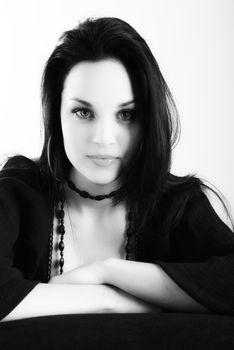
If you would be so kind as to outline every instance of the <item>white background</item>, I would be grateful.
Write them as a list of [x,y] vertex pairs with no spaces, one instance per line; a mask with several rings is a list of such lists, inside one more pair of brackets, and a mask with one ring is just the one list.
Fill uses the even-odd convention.
[[225,196],[234,209],[234,86],[234,0],[227,0],[97,0],[0,0],[0,162],[8,156],[17,153],[36,158],[40,153],[42,142],[42,133],[40,95],[40,80],[45,61],[51,53],[61,33],[75,26],[79,21],[87,17],[110,16],[120,17],[130,23],[147,41],[160,65],[163,74],[175,98],[180,115],[182,127],[181,139],[174,152],[172,171],[179,175],[194,173],[214,184]]

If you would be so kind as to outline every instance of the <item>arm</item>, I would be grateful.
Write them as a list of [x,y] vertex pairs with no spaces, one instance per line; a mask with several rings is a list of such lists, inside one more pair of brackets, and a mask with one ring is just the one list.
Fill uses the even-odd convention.
[[[110,312],[147,312],[151,310],[151,306],[116,288],[108,286],[72,285],[54,285],[51,283],[40,283],[41,277],[35,278],[42,254],[47,245],[48,237],[46,233],[50,230],[49,210],[47,203],[42,195],[26,184],[16,179],[7,178],[5,179],[0,177],[0,319],[6,321],[30,317],[73,313]],[[21,216],[24,208],[25,210],[30,206],[30,213],[35,213],[38,221],[27,222],[26,226]],[[22,260],[19,261],[19,249],[22,249],[22,245],[26,244],[27,254],[21,254]],[[18,257],[17,264],[15,261],[15,256]],[[22,269],[18,266],[25,266]],[[23,217],[27,217],[26,213]],[[23,231],[20,231],[21,226]]]
[[207,198],[203,193],[193,197],[189,204],[190,204],[186,210],[183,219],[171,241],[171,249],[173,249],[173,261],[157,261],[157,253],[152,263],[154,264],[117,260],[113,259],[108,262],[106,278],[107,283],[117,286],[145,300],[155,302],[160,306],[173,311],[200,312],[209,312],[209,310],[217,313],[233,314],[234,310],[234,237],[233,233],[222,221],[214,211]]
[[56,276],[51,279],[51,283],[60,284],[68,283],[71,284],[107,284],[118,288],[133,296],[159,307],[174,311],[191,312],[208,312],[208,310],[191,297],[172,280],[164,271],[160,266],[155,264],[142,262],[129,261],[113,258],[109,258],[109,259],[85,265],[65,273],[62,275]]
[[67,314],[108,313],[141,313],[153,311],[153,307],[152,306],[117,289],[109,286],[99,285],[49,284],[39,283],[7,316],[0,321],[10,321],[19,319],[43,316]]
[[161,267],[155,264],[141,262],[127,261],[113,258],[106,261],[105,266],[105,282],[121,289],[137,297],[149,302],[159,305],[159,306],[173,311],[192,312],[209,312],[204,306],[200,304],[190,296],[173,281],[164,271]]
[[228,313],[233,314],[234,310],[234,280],[233,276],[234,270],[234,236],[230,229],[222,222],[211,206],[205,195],[201,194],[193,199],[185,214],[182,225],[178,226],[177,233],[173,235],[174,241],[171,241],[171,249],[173,249],[174,258],[172,262],[154,260],[152,264],[117,260],[113,259],[109,260],[107,267],[106,282],[119,287],[145,300],[155,302],[160,306],[173,311],[202,312],[209,312],[210,309],[215,312]]
[[[116,286],[135,296],[154,303],[160,306],[173,311],[204,312],[212,311],[217,313],[234,314],[234,236],[230,229],[224,224],[214,211],[204,194],[194,195],[185,211],[184,215],[173,234],[170,242],[173,255],[173,259],[157,260],[157,249],[160,250],[160,246],[156,247],[155,257],[148,263],[125,261],[114,259],[104,262],[104,268],[94,264],[83,266],[63,278],[67,279],[67,283],[105,283]],[[149,249],[152,249],[151,256],[153,256],[153,247],[149,244]]]

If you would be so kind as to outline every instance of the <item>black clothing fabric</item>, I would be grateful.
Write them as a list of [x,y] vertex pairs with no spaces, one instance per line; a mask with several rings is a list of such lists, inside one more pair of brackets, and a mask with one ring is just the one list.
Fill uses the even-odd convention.
[[[161,200],[158,211],[146,224],[143,231],[139,232],[138,261],[151,262],[160,265],[169,276],[184,290],[192,297],[212,312],[220,314],[234,315],[234,234],[215,212],[206,196],[198,185],[165,193]],[[18,172],[11,170],[0,173],[0,319],[4,318],[39,282],[47,282],[47,275],[49,255],[49,238],[53,217],[53,203],[46,184],[46,180],[39,177],[36,169],[24,169]],[[183,215],[173,221],[171,218],[176,218],[179,209],[177,208],[183,206]]]
[[41,350],[72,350],[76,349],[83,350],[95,349],[108,350],[202,350],[227,350],[234,349],[234,317],[229,316],[198,314],[166,313],[148,314],[97,314],[75,315],[64,315],[44,317],[38,317],[14,321],[0,323],[0,347],[5,350],[16,350],[20,349]]

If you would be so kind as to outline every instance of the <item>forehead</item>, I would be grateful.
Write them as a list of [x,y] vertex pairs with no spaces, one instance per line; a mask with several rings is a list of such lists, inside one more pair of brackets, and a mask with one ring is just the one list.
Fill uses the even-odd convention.
[[133,91],[129,75],[124,65],[120,62],[114,59],[106,59],[104,60],[94,62],[84,61],[77,64],[71,69],[65,79],[63,93],[64,97],[70,98],[74,97],[85,98],[89,97],[89,99],[98,100],[104,98],[111,100],[124,100],[133,98]]

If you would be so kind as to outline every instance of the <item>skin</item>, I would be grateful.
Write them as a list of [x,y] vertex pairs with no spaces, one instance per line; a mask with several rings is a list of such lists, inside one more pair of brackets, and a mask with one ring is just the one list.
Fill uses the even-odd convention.
[[[77,313],[136,313],[157,312],[164,308],[174,311],[191,312],[209,312],[206,308],[191,297],[183,290],[156,264],[123,260],[125,259],[113,257],[116,242],[113,238],[114,246],[110,241],[114,231],[123,232],[125,213],[126,209],[124,203],[111,209],[111,199],[106,199],[100,202],[82,198],[66,187],[66,198],[69,205],[73,222],[78,222],[80,240],[84,234],[84,241],[91,237],[87,250],[89,252],[90,244],[94,244],[94,240],[99,240],[99,247],[106,246],[107,250],[100,251],[96,246],[93,252],[91,261],[78,265],[72,261],[62,275],[54,275],[48,283],[40,283],[1,321],[7,321],[39,316]],[[74,66],[66,77],[62,94],[61,111],[61,120],[65,150],[71,165],[70,179],[79,187],[93,194],[108,193],[118,187],[121,182],[121,174],[129,163],[133,160],[139,146],[141,135],[140,125],[137,119],[131,119],[131,112],[126,112],[126,108],[119,105],[134,100],[131,83],[126,70],[120,62],[110,59],[95,62],[83,62]],[[112,161],[99,159],[97,162],[86,155],[107,154],[118,157]],[[77,99],[88,101],[92,107],[79,103]],[[72,255],[65,241],[67,258]],[[131,103],[126,107],[131,109],[136,108],[136,104]],[[65,238],[72,234],[69,230],[67,224]],[[82,229],[82,217],[87,218]],[[87,223],[92,226],[92,230],[87,230]],[[72,254],[77,255],[77,249],[73,250]],[[100,256],[94,256],[96,250]]]
[[[114,59],[106,59],[95,62],[80,62],[73,67],[65,78],[61,99],[61,122],[65,152],[71,164],[70,179],[81,189],[95,195],[108,193],[120,186],[122,175],[126,168],[132,161],[138,150],[141,136],[141,130],[137,105],[128,73],[123,64]],[[66,255],[64,267],[64,273],[79,266],[112,257],[124,258],[126,215],[127,208],[124,202],[114,207],[111,204],[111,199],[107,199],[100,202],[84,199],[65,186],[66,193],[65,220],[66,233],[65,237]],[[58,252],[54,249],[54,258],[58,258]],[[52,276],[56,275],[57,271],[53,269]],[[108,159],[110,155],[114,159]]]
[[[121,180],[121,172],[132,159],[140,142],[141,133],[139,119],[129,119],[129,113],[120,108],[120,104],[134,100],[133,90],[127,71],[121,63],[112,59],[107,59],[99,62],[83,62],[75,65],[66,78],[62,95],[61,112],[61,118],[64,142],[66,154],[72,165],[71,170],[71,178],[78,186],[94,194],[106,193],[116,188]],[[184,291],[156,264],[128,261],[110,256],[102,259],[96,259],[69,270],[61,275],[52,277],[51,283],[60,284],[86,284],[101,285],[106,284],[119,288],[133,296],[150,303],[174,310],[208,312],[205,308],[194,300]],[[81,207],[87,205],[93,210],[88,212],[89,221],[93,220],[95,212],[99,214],[94,226],[100,240],[105,224],[102,229],[100,207],[100,203],[90,200],[84,200],[68,191],[67,196],[74,199],[69,204],[74,207],[75,201],[79,201]],[[109,166],[98,166],[86,156],[95,154],[110,154],[119,157]],[[112,226],[108,229],[108,237],[113,233],[113,228],[121,220],[108,212],[107,221],[112,222]],[[78,111],[79,107],[85,107],[77,99],[85,100],[92,104],[92,108]],[[110,206],[110,202],[104,200],[105,205],[101,207],[102,214]],[[127,108],[135,108],[136,104],[130,103]],[[73,218],[79,220],[74,211]],[[103,257],[109,254],[103,253]],[[93,240],[89,243],[93,245]]]
[[[72,68],[66,78],[64,84],[61,101],[61,121],[65,151],[68,158],[71,164],[71,172],[70,177],[76,184],[79,188],[87,190],[93,194],[108,193],[118,187],[121,181],[121,173],[130,162],[139,146],[141,133],[139,119],[136,114],[136,103],[132,102],[134,97],[130,79],[125,68],[119,61],[112,59],[107,59],[95,62],[83,62],[79,63]],[[112,160],[103,160],[103,164],[97,164],[93,156],[101,156],[110,155],[116,158]],[[89,103],[88,107],[86,103],[78,101],[85,101]]]

